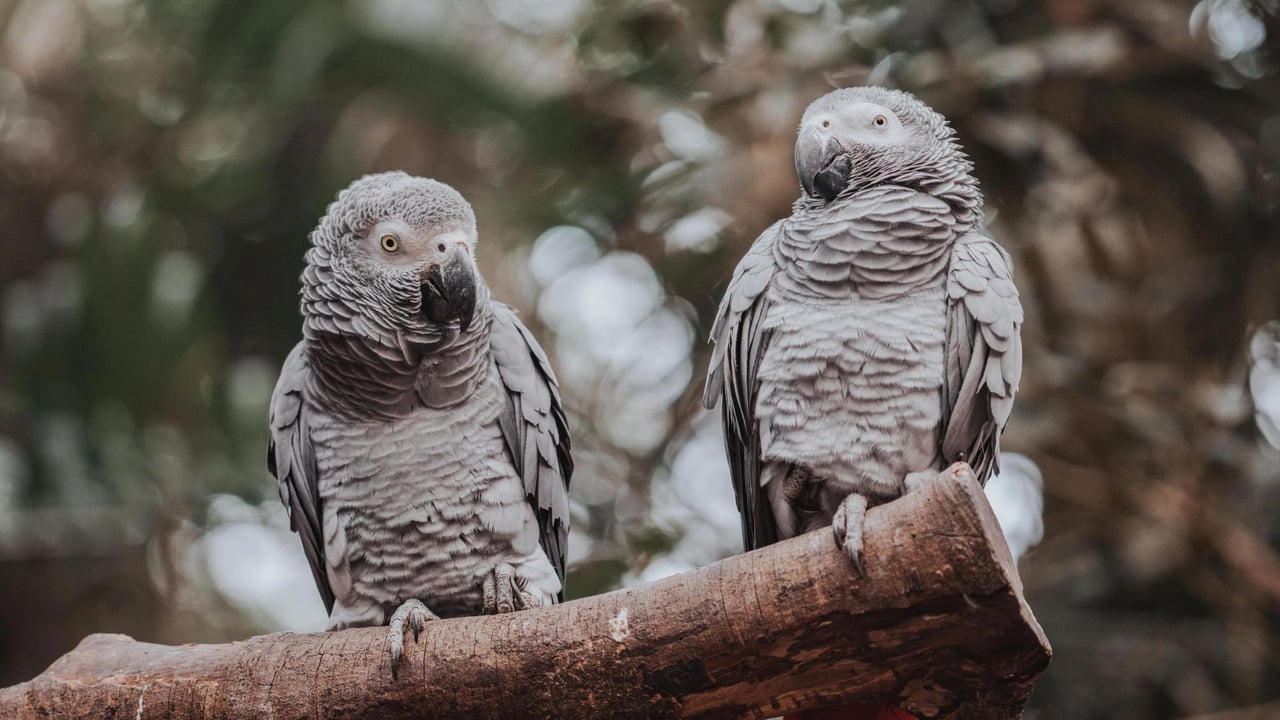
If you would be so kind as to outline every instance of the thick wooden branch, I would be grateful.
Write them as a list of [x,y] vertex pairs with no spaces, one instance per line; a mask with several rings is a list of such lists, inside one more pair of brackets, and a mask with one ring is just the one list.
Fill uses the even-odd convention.
[[921,717],[1016,719],[1050,656],[1049,646],[1023,599],[1016,570],[980,488],[974,482],[948,480],[871,511],[866,521],[865,579],[858,579],[827,529],[646,585],[534,611],[432,622],[416,645],[410,644],[398,682],[390,676],[385,627],[312,634],[274,634],[225,645],[165,646],[139,643],[120,635],[92,635],[35,679],[0,691],[0,718],[359,718],[460,717],[478,718],[665,717],[712,718],[762,717],[855,701],[879,701],[902,705]]

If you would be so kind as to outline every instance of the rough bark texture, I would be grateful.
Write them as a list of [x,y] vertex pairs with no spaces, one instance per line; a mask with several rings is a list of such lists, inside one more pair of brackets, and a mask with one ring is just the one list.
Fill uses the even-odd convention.
[[1017,718],[1051,655],[1048,644],[1024,600],[1016,571],[981,489],[973,482],[945,481],[871,511],[866,522],[865,579],[856,578],[828,528],[661,581],[544,609],[429,623],[419,643],[409,644],[398,682],[391,679],[384,627],[315,634],[273,634],[224,645],[163,646],[136,642],[123,635],[93,635],[30,682],[0,690],[0,718],[360,718],[459,717],[479,718],[612,717],[756,718],[855,701],[899,703],[923,718]]

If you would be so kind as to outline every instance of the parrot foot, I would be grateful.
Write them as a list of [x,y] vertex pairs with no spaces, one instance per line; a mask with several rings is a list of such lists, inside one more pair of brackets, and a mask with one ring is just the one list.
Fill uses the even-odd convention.
[[392,615],[389,624],[388,637],[390,648],[392,674],[394,679],[398,679],[398,668],[403,653],[404,639],[406,624],[412,632],[416,644],[423,625],[426,621],[440,619],[437,615],[427,608],[420,600],[410,599],[403,603]]
[[537,606],[531,595],[520,588],[521,584],[510,564],[500,562],[482,583],[483,599],[483,614],[502,614]]
[[862,559],[863,543],[863,527],[868,507],[868,499],[864,496],[854,493],[847,496],[841,503],[834,514],[832,526],[837,546],[843,548],[851,558],[856,575],[860,578],[866,576]]

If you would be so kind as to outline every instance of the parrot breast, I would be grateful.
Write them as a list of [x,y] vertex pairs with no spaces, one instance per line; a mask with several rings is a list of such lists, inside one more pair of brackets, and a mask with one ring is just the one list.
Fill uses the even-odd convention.
[[771,303],[764,325],[772,337],[759,372],[760,389],[756,407],[763,459],[803,465],[816,474],[874,498],[888,500],[900,495],[904,475],[932,467],[939,449],[945,329],[945,291],[940,285],[890,300],[782,301]]
[[[481,613],[481,580],[498,563],[507,562],[539,584],[555,583],[544,589],[552,596],[560,590],[557,576],[539,546],[538,524],[511,461],[498,424],[499,381],[492,367],[468,402],[445,408],[421,407],[402,419],[367,425],[322,415],[313,428],[326,522],[337,522],[350,577],[350,604],[375,604],[392,607],[410,598],[421,599],[441,617]],[[325,527],[326,537],[336,529]]]

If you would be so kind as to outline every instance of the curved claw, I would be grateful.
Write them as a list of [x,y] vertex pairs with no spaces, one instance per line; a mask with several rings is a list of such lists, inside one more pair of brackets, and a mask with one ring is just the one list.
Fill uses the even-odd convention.
[[500,563],[482,581],[483,604],[482,613],[487,614],[502,614],[530,608],[534,606],[533,597],[528,593],[524,592],[512,566],[506,563]]
[[418,641],[423,625],[426,621],[440,619],[437,615],[427,608],[420,600],[410,599],[403,603],[393,614],[390,620],[388,630],[388,641],[390,646],[391,666],[393,679],[398,679],[398,668],[403,653],[405,629],[406,623],[413,634],[414,642]]
[[865,576],[862,554],[863,548],[863,527],[868,506],[867,497],[855,493],[847,496],[834,513],[832,526],[837,546],[843,548],[851,559],[855,573],[860,578]]

